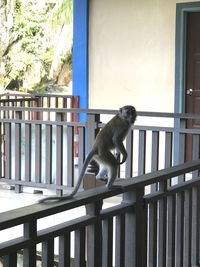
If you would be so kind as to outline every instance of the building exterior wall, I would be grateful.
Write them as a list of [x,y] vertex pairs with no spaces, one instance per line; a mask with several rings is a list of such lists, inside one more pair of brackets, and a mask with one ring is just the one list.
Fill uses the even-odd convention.
[[175,71],[175,31],[176,9],[176,3],[185,2],[194,2],[196,1],[158,0],[128,0],[124,1],[116,0],[91,0],[89,8],[89,108],[101,108],[114,109],[127,104],[132,104],[139,110],[149,111],[174,112],[174,94],[175,90],[174,85]]

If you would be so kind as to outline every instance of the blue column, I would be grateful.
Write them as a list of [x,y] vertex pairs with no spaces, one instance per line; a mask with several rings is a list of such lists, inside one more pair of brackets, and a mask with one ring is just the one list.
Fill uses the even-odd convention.
[[77,95],[80,96],[80,108],[88,108],[88,32],[89,4],[89,0],[73,0],[73,43],[72,66],[72,91],[73,95]]

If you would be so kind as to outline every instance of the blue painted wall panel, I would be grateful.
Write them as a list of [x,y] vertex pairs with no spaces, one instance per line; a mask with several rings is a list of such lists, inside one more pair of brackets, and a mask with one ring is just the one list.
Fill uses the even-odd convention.
[[73,95],[80,95],[80,108],[88,108],[88,27],[89,5],[89,0],[74,0],[73,3],[73,43],[72,66],[72,91]]

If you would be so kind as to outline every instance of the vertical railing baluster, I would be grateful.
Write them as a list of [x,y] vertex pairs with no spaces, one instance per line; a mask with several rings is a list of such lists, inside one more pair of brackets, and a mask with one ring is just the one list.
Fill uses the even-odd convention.
[[81,228],[75,231],[75,257],[74,262],[75,262],[74,266],[77,267],[86,267],[85,254],[85,240],[86,242],[85,233],[85,228]]
[[116,235],[115,242],[115,265],[116,267],[120,267],[124,265],[125,257],[125,215],[123,214],[121,214],[116,216],[116,226],[115,237]]
[[79,175],[82,169],[85,158],[85,128],[83,127],[79,127],[78,130],[78,173]]
[[138,175],[141,175],[145,173],[146,156],[146,131],[142,130],[140,130],[139,133],[139,148],[138,165]]
[[70,126],[68,126],[67,129],[67,185],[69,186],[73,186],[74,184],[74,133],[74,127]]
[[[57,125],[56,128],[56,184],[58,185],[62,185],[63,183],[63,167],[62,169],[63,161],[63,125]],[[56,113],[56,121],[59,122],[63,121],[63,113]],[[62,191],[61,190],[57,190],[57,195],[62,195]]]
[[175,231],[176,229],[175,236],[175,241],[176,239],[175,246],[175,266],[180,267],[184,266],[183,265],[183,226],[184,212],[183,214],[184,206],[184,193],[182,192],[180,192],[176,194],[176,210]]
[[11,171],[12,163],[12,159],[11,148],[12,144],[11,131],[11,123],[7,123],[6,121],[5,126],[5,178],[7,179],[11,179],[12,169]]
[[31,167],[32,151],[31,146],[32,142],[31,127],[32,129],[31,124],[26,123],[25,126],[25,165],[24,163],[25,171],[25,181],[30,182],[31,180]]
[[[179,136],[179,162],[178,164],[184,163],[185,161],[185,144],[186,134],[182,133],[180,133]],[[180,175],[178,178],[178,182],[183,182],[185,177],[184,175]]]
[[98,128],[97,130],[97,124],[100,120],[100,115],[98,114],[88,114],[87,117],[87,148],[86,153],[90,153],[89,152],[92,148],[95,138],[99,130]]
[[65,233],[62,237],[61,235],[59,238],[59,265],[57,266],[62,267],[69,267],[71,263],[69,262],[71,262],[70,255],[70,232]]
[[197,266],[197,265],[199,261],[199,243],[198,245],[199,239],[200,230],[199,225],[200,220],[199,217],[199,210],[198,210],[200,206],[198,196],[198,187],[194,186],[193,188],[192,186],[192,202],[190,206],[191,210],[191,236],[190,240],[191,244],[190,243],[191,255],[191,266]]
[[157,171],[159,166],[159,131],[153,131],[152,134],[152,141],[151,158],[151,171]]
[[102,232],[103,236],[102,245],[103,250],[102,253],[102,266],[107,267],[111,267],[113,266],[112,262],[113,254],[113,218],[109,218],[109,219],[103,221],[103,228]]
[[42,267],[54,267],[54,239],[52,239],[54,238],[50,239],[42,243]]
[[[47,96],[47,107],[50,108],[51,106],[51,97],[49,96]],[[47,112],[47,120],[50,120],[50,112]]]
[[167,202],[166,197],[164,197],[158,201],[158,211],[159,215],[158,224],[158,238],[157,253],[158,259],[157,266],[161,266],[165,267],[166,265],[166,243],[167,237],[166,239],[167,231]]
[[2,257],[3,261],[3,267],[17,267],[17,252],[13,252],[8,255],[6,255]]
[[[43,107],[44,103],[44,97],[42,96],[40,96],[40,107]],[[42,111],[41,110],[39,120],[43,120],[44,118],[44,112]]]
[[[21,179],[21,122],[17,122],[19,123],[15,123],[15,181],[20,181]],[[22,112],[20,111],[16,111],[16,120],[21,120],[22,118]],[[16,184],[15,187],[15,192],[20,193],[21,191],[22,190],[20,185],[18,184]]]
[[[158,260],[157,262],[157,266],[161,266],[165,267],[166,266],[167,240],[167,197],[163,196],[163,197],[159,199],[158,204],[158,217],[158,228],[157,232],[158,236],[157,240],[158,244],[157,247],[157,256]],[[161,182],[159,182],[159,192],[164,194],[167,192],[168,186],[169,181],[165,180]],[[167,156],[166,155],[168,152],[164,155]],[[166,156],[165,158],[166,161]]]
[[[194,134],[193,133],[192,140],[192,160],[195,160],[200,158],[200,135]],[[192,172],[192,177],[194,178],[198,176],[199,172],[198,170]]]
[[157,201],[153,201],[149,203],[149,230],[148,234],[149,240],[148,244],[149,250],[149,257],[147,261],[149,262],[149,267],[152,267],[157,266],[157,214],[158,205]]
[[[23,256],[23,266],[34,267],[36,267],[36,257],[37,259],[36,250],[36,246],[34,243],[29,247],[24,249]],[[28,222],[24,224],[24,238],[30,239],[34,240],[37,234],[37,224],[36,220],[32,220],[31,222]]]
[[54,267],[54,239],[52,238],[53,239],[48,239],[48,240],[42,243],[42,267]]
[[[98,124],[100,121],[100,114],[87,114],[87,120],[86,137],[86,154],[88,154],[91,150],[93,146],[96,136],[98,133],[100,129],[98,126]],[[92,160],[88,166],[88,167],[87,171],[96,175],[98,171],[98,166],[96,162]]]
[[55,99],[55,108],[58,108],[59,104],[59,98],[58,97],[54,97]]
[[176,204],[175,200],[175,196],[174,195],[172,196],[168,196],[167,199],[167,235],[166,258],[166,265],[167,267],[171,267],[175,266],[175,204]]
[[48,184],[52,184],[52,151],[52,125],[48,124],[47,123],[45,130],[45,182]]
[[41,158],[42,160],[41,156],[42,144],[41,140],[42,136],[41,131],[41,124],[36,124],[35,127],[35,179],[36,183],[41,183]]
[[184,206],[183,223],[182,221],[183,227],[183,262],[184,266],[190,266],[191,252],[191,214],[192,210],[191,201],[191,191],[190,189],[184,191]]
[[67,108],[67,97],[64,97],[63,100],[63,106],[61,107],[66,108]]
[[130,130],[128,134],[125,143],[126,141],[126,148],[128,155],[128,157],[126,161],[125,176],[127,178],[131,178],[133,175],[133,130]]
[[172,165],[172,133],[170,132],[166,132],[165,135],[165,165],[164,163],[165,168],[171,167]]
[[[153,131],[152,134],[152,140],[151,157],[151,171],[154,172],[152,171],[157,171],[159,166],[159,132],[157,131]],[[157,190],[157,186],[156,184],[152,184],[151,187],[151,191],[152,193],[156,191]]]

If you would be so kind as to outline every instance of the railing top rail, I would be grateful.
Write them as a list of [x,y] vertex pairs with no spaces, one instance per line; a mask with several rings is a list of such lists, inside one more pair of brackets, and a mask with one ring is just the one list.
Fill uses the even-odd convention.
[[[174,133],[193,134],[200,134],[200,129],[196,128],[192,129],[188,128],[182,128],[166,127],[162,127],[156,126],[158,127],[152,126],[151,126],[136,125],[132,126],[132,129],[143,131],[162,132]],[[8,123],[12,123],[14,121],[15,123],[19,123],[34,124],[49,125],[50,122],[53,125],[60,125],[70,126],[87,127],[87,122],[82,122],[56,121],[34,120],[35,119],[28,120],[30,119],[5,119],[0,118],[0,122]],[[98,127],[102,127],[106,124],[99,123],[98,126]],[[97,128],[97,123],[96,126]]]
[[34,94],[26,93],[2,93],[4,94],[0,94],[0,97],[8,96],[9,97],[17,96],[26,98],[27,97],[36,97],[34,96],[41,97],[59,97],[66,98],[70,98],[74,97],[72,95],[68,95],[61,93],[52,94],[44,93],[46,94],[38,93],[32,93]]
[[39,98],[37,97],[31,97],[25,98],[19,97],[21,98],[12,99],[14,98],[10,99],[0,99],[0,103],[8,103],[21,102],[25,102],[38,101]]
[[[60,108],[32,107],[20,107],[0,106],[0,111],[24,111],[43,112],[49,112],[64,113],[68,112],[73,113],[77,113],[96,114],[102,114],[113,115],[115,114],[119,111],[117,110],[95,109],[90,109],[70,108]],[[200,119],[200,114],[186,113],[176,113],[158,112],[138,111],[138,116],[147,117],[169,118],[176,119]]]
[[49,94],[45,93],[47,94],[33,93],[35,94],[31,94],[32,96],[43,97],[57,97],[68,98],[72,98],[73,96],[72,95],[68,95],[61,93],[53,94]]
[[107,190],[104,186],[89,190],[78,193],[75,198],[71,199],[71,200],[48,204],[34,204],[26,207],[20,208],[2,213],[0,217],[0,230],[20,224],[22,224],[30,220],[34,219],[38,219],[61,212],[67,210],[82,206],[87,204],[92,203],[126,192],[133,190],[136,188],[141,187],[152,184],[158,182],[162,182],[166,180],[177,176],[182,174],[196,170],[200,168],[200,160],[195,160],[169,168],[136,177],[127,179],[121,179],[116,182],[116,184],[121,186],[121,188],[116,188],[111,190]]

